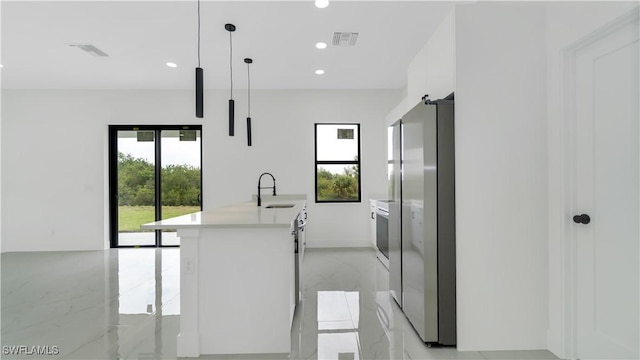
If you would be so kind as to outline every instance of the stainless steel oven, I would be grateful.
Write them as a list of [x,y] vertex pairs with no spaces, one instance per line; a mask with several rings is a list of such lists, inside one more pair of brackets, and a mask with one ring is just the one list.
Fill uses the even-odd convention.
[[376,202],[376,234],[377,258],[388,268],[389,266],[389,205],[388,201],[381,200]]
[[306,206],[304,206],[302,210],[298,215],[295,221],[293,233],[294,237],[295,275],[295,301],[297,305],[302,299],[302,288],[303,290],[302,282],[303,282],[301,269],[300,268],[302,265],[305,247],[306,247],[306,236],[305,231],[307,215]]

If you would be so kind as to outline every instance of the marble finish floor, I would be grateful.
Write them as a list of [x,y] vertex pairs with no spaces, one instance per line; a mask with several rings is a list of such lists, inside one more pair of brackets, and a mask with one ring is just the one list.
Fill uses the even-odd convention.
[[[176,359],[176,339],[179,329],[179,248],[161,249],[115,249],[91,252],[5,253],[1,255],[1,341],[2,359]],[[297,307],[292,334],[292,353],[286,357],[268,354],[245,356],[202,356],[203,359],[340,359],[461,359],[480,360],[503,359],[557,359],[549,351],[459,352],[453,347],[428,348],[421,341],[398,307],[388,294],[388,273],[375,257],[375,252],[368,249],[307,249],[303,266],[304,285],[302,306]],[[33,355],[36,350],[48,355]]]

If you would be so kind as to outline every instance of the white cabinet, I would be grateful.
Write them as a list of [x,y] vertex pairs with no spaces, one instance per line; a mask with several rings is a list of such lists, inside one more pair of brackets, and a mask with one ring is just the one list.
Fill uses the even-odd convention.
[[296,278],[296,264],[299,255],[295,252],[294,221],[305,205],[304,199],[286,199],[286,203],[294,203],[292,208],[268,208],[269,201],[265,201],[262,207],[257,207],[255,202],[246,202],[204,212],[186,215],[143,225],[148,229],[177,229],[181,244],[180,299],[180,326],[176,352],[179,357],[197,357],[203,354],[289,353],[291,349],[291,327],[296,305],[296,289],[300,280]]
[[[177,340],[177,353],[179,357],[196,357],[206,354],[285,353],[291,351],[291,325],[295,310],[295,265],[294,242],[290,227],[273,227],[213,228],[204,226],[199,229],[178,229],[181,245],[180,301],[181,305],[180,330]],[[185,265],[190,260],[194,265],[189,271]]]
[[370,200],[370,205],[369,216],[370,220],[369,233],[369,237],[372,247],[377,249],[376,240],[376,206],[377,200]]

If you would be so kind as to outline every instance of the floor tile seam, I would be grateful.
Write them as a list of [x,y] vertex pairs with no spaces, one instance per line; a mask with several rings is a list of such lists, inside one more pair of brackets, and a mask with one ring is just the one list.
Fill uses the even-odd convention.
[[152,279],[147,279],[141,282],[140,282],[136,285],[131,287],[127,290],[123,292],[120,292],[118,289],[118,296],[113,298],[114,300],[118,299],[118,300],[124,296],[139,288],[143,285],[153,280],[155,286],[155,283],[156,279],[154,278]]
[[361,359],[363,358],[363,354],[359,331],[354,331],[357,346],[358,354],[359,355],[358,358]]
[[354,329],[358,329],[357,323],[358,325],[360,320],[358,317],[357,322],[354,315],[354,311],[351,307],[348,300],[347,296],[346,291],[343,291],[343,294],[350,320],[352,325]]

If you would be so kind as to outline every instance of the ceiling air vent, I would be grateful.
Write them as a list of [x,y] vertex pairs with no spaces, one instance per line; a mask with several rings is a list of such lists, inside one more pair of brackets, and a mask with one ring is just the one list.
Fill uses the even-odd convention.
[[78,48],[93,56],[100,57],[107,57],[108,55],[96,47],[90,44],[70,44],[69,46]]
[[333,36],[333,40],[332,42],[333,46],[355,46],[359,33],[357,32],[334,32]]

